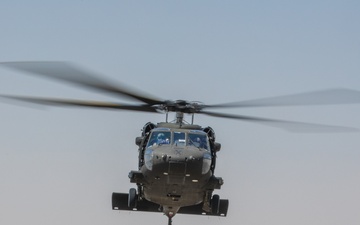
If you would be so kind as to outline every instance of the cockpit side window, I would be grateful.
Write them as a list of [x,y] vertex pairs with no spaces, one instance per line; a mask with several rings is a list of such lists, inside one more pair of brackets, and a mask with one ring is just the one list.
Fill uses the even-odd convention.
[[189,133],[188,136],[188,145],[190,146],[194,146],[198,148],[209,149],[208,146],[209,146],[207,136],[205,134]]
[[153,131],[149,140],[147,146],[148,147],[155,145],[159,145],[170,144],[171,142],[171,133],[168,131]]

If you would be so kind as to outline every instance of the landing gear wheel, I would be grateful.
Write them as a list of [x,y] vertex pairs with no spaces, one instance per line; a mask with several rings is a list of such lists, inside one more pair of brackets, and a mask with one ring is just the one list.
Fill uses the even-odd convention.
[[128,200],[128,207],[131,208],[136,208],[137,202],[137,195],[136,190],[135,188],[131,188],[129,191]]
[[219,195],[213,195],[211,202],[211,211],[213,215],[218,215],[219,213],[220,203],[220,199]]

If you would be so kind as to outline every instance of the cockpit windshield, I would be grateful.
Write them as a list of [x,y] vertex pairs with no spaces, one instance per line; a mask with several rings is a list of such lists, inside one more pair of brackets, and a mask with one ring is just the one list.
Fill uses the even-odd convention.
[[171,132],[167,131],[155,131],[153,132],[152,133],[150,139],[148,143],[147,147],[155,145],[159,145],[170,144],[171,142]]
[[189,133],[188,136],[188,145],[193,146],[200,148],[208,149],[208,145],[207,136],[204,134],[193,133]]
[[179,146],[185,146],[186,144],[186,137],[184,132],[174,132],[174,145]]
[[203,149],[210,150],[209,145],[208,139],[206,134],[202,132],[196,131],[198,132],[192,131],[188,132],[178,131],[159,131],[157,130],[152,132],[148,142],[147,147],[165,145],[169,145],[171,144],[177,146],[193,146],[197,148],[201,148]]

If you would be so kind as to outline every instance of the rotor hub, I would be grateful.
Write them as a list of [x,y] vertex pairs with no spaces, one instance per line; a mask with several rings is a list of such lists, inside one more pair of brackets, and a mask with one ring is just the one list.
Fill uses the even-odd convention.
[[164,104],[161,105],[160,109],[169,112],[178,112],[187,113],[191,114],[200,112],[204,107],[204,104],[200,102],[191,102],[184,100],[177,100],[175,101],[165,101]]

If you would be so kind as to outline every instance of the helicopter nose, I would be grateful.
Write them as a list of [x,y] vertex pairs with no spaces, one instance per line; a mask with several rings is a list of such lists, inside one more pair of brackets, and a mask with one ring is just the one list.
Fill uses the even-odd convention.
[[190,163],[196,161],[201,161],[201,160],[203,157],[203,152],[196,148],[195,150],[191,148],[177,148],[175,147],[167,156],[166,154],[167,161],[171,163],[175,162],[182,163]]
[[203,168],[204,155],[206,155],[205,151],[201,151],[197,148],[182,148],[176,147],[169,149],[157,149],[154,153],[154,169],[161,173],[165,175],[175,175],[188,176],[192,175],[201,174],[203,171],[202,166]]

